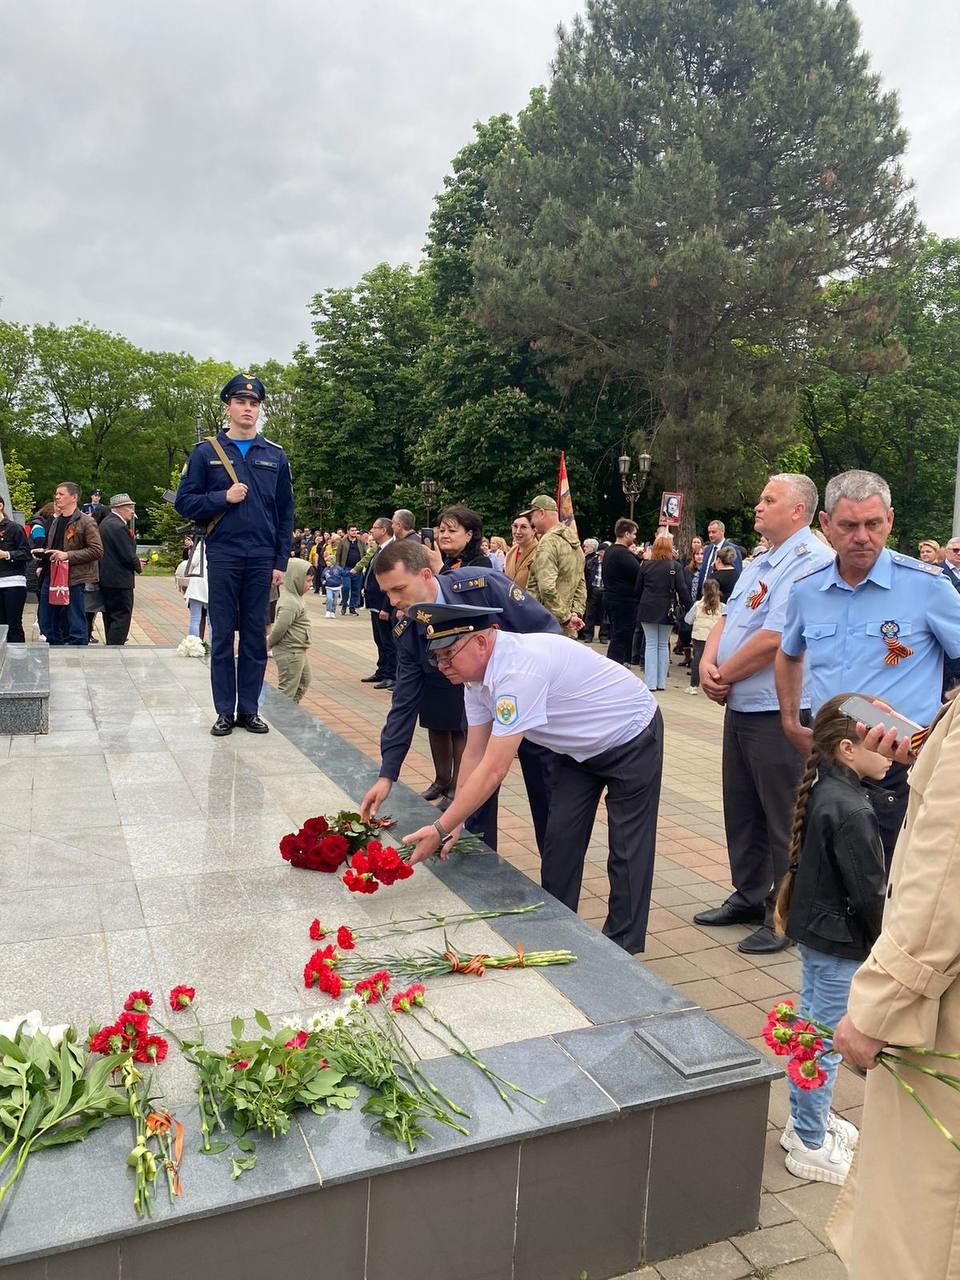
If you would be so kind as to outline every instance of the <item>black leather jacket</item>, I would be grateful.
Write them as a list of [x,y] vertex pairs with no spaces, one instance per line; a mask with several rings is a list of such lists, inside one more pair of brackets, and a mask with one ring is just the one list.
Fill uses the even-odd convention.
[[854,771],[833,764],[820,766],[819,779],[809,795],[804,836],[786,928],[787,935],[796,942],[823,953],[854,960],[864,960],[880,932],[885,890],[883,854],[876,815]]

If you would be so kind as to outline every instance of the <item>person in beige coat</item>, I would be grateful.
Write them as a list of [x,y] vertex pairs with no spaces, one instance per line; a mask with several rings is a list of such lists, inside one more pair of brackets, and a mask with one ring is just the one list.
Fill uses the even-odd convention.
[[[919,1107],[884,1068],[876,1069],[876,1055],[886,1044],[960,1051],[960,700],[954,700],[934,726],[911,771],[907,821],[897,846],[881,934],[852,983],[847,1016],[838,1024],[834,1045],[848,1063],[869,1070],[860,1141],[853,1166],[829,1225],[830,1236],[852,1280],[960,1280],[960,1152],[941,1135]],[[950,1132],[960,1136],[960,1093],[909,1068],[901,1072]],[[927,1064],[955,1074],[956,1063],[930,1058]]]

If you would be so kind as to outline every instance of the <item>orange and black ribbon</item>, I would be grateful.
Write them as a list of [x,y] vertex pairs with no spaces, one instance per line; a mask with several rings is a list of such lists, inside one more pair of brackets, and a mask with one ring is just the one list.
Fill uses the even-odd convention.
[[884,659],[885,665],[894,666],[898,665],[902,659],[912,656],[914,651],[900,642],[899,637],[900,628],[898,622],[890,620],[882,623],[880,630],[888,651]]
[[749,596],[747,601],[748,607],[752,610],[757,609],[766,597],[769,589],[765,582],[760,581],[756,590]]

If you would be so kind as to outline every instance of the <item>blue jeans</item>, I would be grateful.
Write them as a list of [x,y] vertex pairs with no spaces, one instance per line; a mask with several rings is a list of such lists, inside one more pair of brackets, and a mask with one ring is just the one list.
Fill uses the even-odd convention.
[[70,645],[75,646],[88,645],[89,639],[85,607],[85,585],[81,583],[69,587],[70,599],[68,606],[49,605],[47,593],[49,580],[47,576],[40,583],[39,610],[39,622],[42,633],[46,636],[48,644],[53,646]]
[[664,690],[670,663],[669,651],[672,628],[669,624],[661,624],[644,622],[642,626],[645,639],[645,655],[644,668],[645,682],[651,690]]
[[359,607],[362,585],[362,575],[358,572],[351,572],[349,577],[343,579],[341,585],[342,589],[341,606],[343,611],[349,610],[356,611]]
[[[846,1012],[850,986],[861,962],[833,956],[801,945],[802,985],[800,1004],[800,1015],[834,1026]],[[824,1142],[834,1083],[840,1060],[837,1055],[828,1054],[819,1063],[829,1078],[820,1089],[802,1090],[791,1082],[789,1086],[791,1114],[796,1133],[808,1148],[820,1148]]]
[[335,613],[338,602],[341,598],[342,588],[339,586],[328,586],[326,589],[326,613]]
[[[192,599],[187,602],[189,613],[188,635],[200,638],[200,628],[202,613],[207,607],[200,599]],[[212,633],[208,616],[206,628],[206,641],[212,644]]]

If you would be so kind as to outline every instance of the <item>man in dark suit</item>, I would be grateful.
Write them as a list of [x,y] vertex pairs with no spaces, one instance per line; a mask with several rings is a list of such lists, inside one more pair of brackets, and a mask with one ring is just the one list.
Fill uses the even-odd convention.
[[100,588],[103,601],[107,645],[125,645],[131,624],[134,599],[134,575],[141,572],[142,565],[136,551],[135,537],[130,523],[135,515],[135,504],[127,493],[113,495],[110,501],[110,512],[100,524],[100,534],[103,545],[103,558],[100,564]]
[[374,521],[370,531],[370,536],[376,544],[377,548],[367,567],[363,585],[365,607],[370,611],[371,623],[378,656],[375,672],[362,678],[362,682],[371,683],[378,689],[393,689],[396,681],[397,656],[392,627],[391,606],[376,577],[375,570],[378,558],[382,550],[394,540],[391,521],[384,516]]
[[703,561],[696,582],[696,599],[702,596],[703,585],[710,573],[716,566],[716,555],[723,546],[729,546],[733,548],[735,553],[735,565],[738,576],[742,566],[743,553],[741,549],[735,544],[726,539],[724,522],[717,520],[712,520],[708,526],[708,541],[704,549]]

